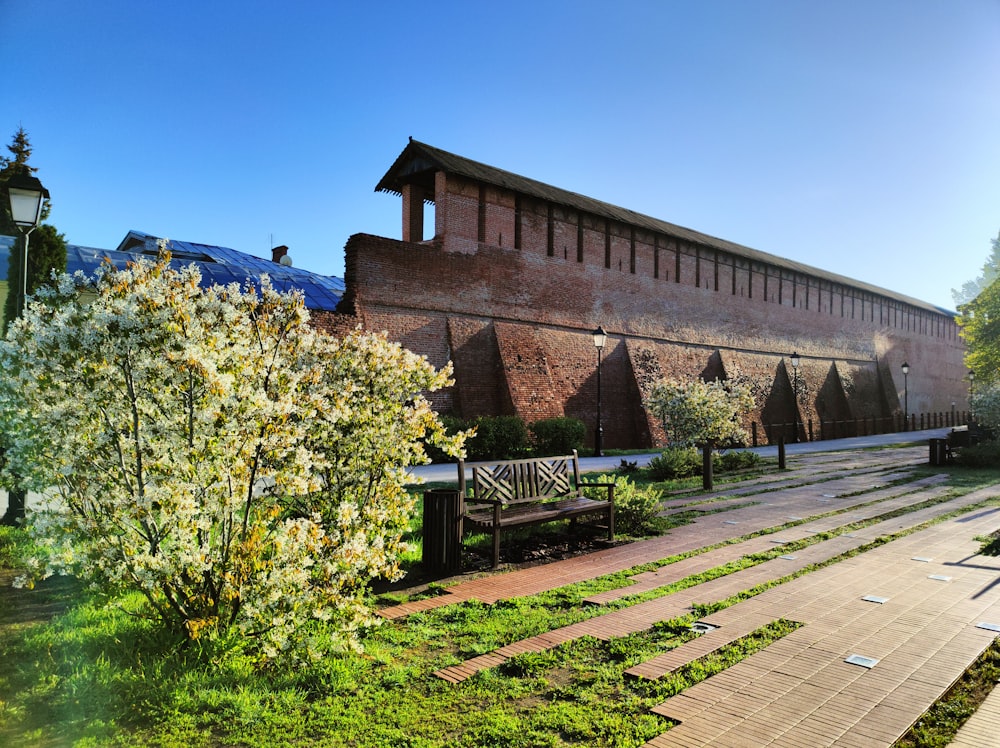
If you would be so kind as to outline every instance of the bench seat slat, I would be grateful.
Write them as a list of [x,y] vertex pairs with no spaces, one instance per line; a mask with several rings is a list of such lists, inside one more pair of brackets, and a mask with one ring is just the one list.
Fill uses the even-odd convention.
[[[608,502],[579,497],[572,498],[558,501],[547,501],[513,506],[502,511],[502,527],[523,526],[593,514],[607,514]],[[492,511],[467,511],[464,517],[471,525],[488,529],[492,527],[493,521]]]

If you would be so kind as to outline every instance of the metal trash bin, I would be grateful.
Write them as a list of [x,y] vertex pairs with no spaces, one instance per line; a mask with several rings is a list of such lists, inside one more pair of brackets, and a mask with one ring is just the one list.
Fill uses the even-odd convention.
[[438,573],[445,572],[459,572],[461,567],[462,532],[463,534],[461,496],[457,489],[427,489],[423,496],[423,535],[422,562],[426,570]]
[[948,451],[947,446],[947,439],[939,438],[933,438],[929,440],[929,464],[935,466],[942,466],[946,464]]

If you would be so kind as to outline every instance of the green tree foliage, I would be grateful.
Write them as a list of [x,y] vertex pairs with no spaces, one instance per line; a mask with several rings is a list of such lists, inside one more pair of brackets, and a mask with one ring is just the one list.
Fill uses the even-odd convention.
[[10,175],[24,171],[32,173],[37,171],[37,167],[32,167],[28,164],[32,151],[27,132],[20,126],[7,147],[12,156],[0,156],[0,173],[6,173]]
[[981,275],[975,279],[967,282],[958,290],[952,288],[952,294],[955,304],[959,307],[972,301],[984,290],[994,283],[1000,275],[1000,231],[998,236],[991,240],[992,251],[982,267]]
[[[52,271],[64,272],[66,268],[66,237],[50,224],[42,224],[30,234],[27,283],[27,295],[31,295],[43,285],[50,283]],[[18,240],[15,247],[11,252],[8,264],[8,292],[3,311],[3,328],[5,331],[11,320],[17,317],[24,279],[22,265],[24,237],[18,232]]]
[[[18,307],[24,279],[22,262],[24,242],[24,236],[14,223],[10,211],[9,200],[4,185],[13,176],[26,173],[33,174],[38,169],[29,165],[32,150],[27,132],[21,127],[14,135],[11,143],[7,146],[10,156],[0,156],[0,191],[3,205],[0,211],[0,235],[17,237],[17,242],[10,255],[7,272],[8,294],[3,312],[3,331],[18,314]],[[66,267],[66,238],[51,225],[42,224],[31,233],[29,244],[27,290],[28,295],[50,281],[52,271],[63,272]],[[46,220],[51,210],[50,200],[46,199],[42,210],[42,221]]]
[[97,276],[94,301],[81,303],[74,278],[63,274],[55,288],[43,287],[0,345],[0,434],[8,435],[4,481],[22,478],[29,489],[49,491],[50,505],[30,515],[29,530],[40,548],[23,583],[55,573],[74,574],[110,592],[137,590],[146,602],[133,612],[154,618],[183,637],[212,640],[232,634],[267,661],[289,653],[314,655],[316,620],[325,621],[322,647],[357,645],[358,631],[376,620],[365,603],[365,587],[373,577],[396,578],[413,501],[404,488],[407,465],[425,462],[424,440],[458,455],[463,436],[447,437],[423,393],[450,385],[449,375],[380,335],[355,332],[339,340],[310,328],[301,295],[235,286],[201,288],[198,269],[171,270],[165,254],[156,263],[140,262],[123,271],[105,266]]
[[966,344],[967,348],[965,359],[966,366],[973,372],[976,391],[985,392],[990,385],[997,383],[1000,372],[1000,280],[995,280],[973,299],[960,307],[957,322],[961,329],[960,333]]
[[652,414],[661,420],[670,444],[677,446],[694,446],[711,441],[718,445],[747,443],[750,437],[743,423],[745,416],[754,408],[754,400],[748,386],[732,380],[706,382],[700,379],[690,381],[666,380],[654,386],[647,400],[647,407]]

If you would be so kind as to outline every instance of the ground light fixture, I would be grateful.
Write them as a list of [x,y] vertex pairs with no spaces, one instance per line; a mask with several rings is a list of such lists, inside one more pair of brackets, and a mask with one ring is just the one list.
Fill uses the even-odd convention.
[[603,456],[603,430],[601,408],[602,402],[601,377],[602,352],[607,340],[607,332],[600,326],[591,332],[597,353],[597,415],[595,435],[595,456]]
[[44,200],[49,197],[49,193],[37,178],[26,172],[21,172],[11,177],[7,182],[6,186],[8,193],[12,218],[15,224],[24,235],[24,248],[22,266],[22,282],[18,310],[19,315],[23,311],[27,295],[27,278],[29,235],[40,224]]

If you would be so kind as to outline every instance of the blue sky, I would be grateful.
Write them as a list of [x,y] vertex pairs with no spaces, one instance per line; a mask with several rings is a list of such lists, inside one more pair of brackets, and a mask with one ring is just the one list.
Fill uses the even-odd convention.
[[113,249],[130,229],[268,256],[271,243],[288,245],[297,266],[328,274],[343,274],[343,245],[354,232],[401,237],[399,198],[372,190],[411,137],[473,159],[719,237],[951,308],[951,290],[977,275],[1000,228],[1000,0],[704,0],[477,2],[323,2],[72,0],[0,0],[0,70],[5,70],[0,122],[3,145],[23,125],[34,147],[32,163],[54,199],[51,220],[71,243]]

